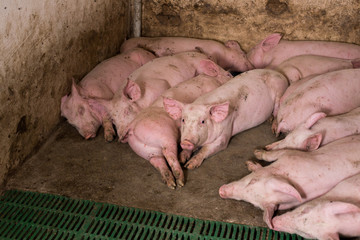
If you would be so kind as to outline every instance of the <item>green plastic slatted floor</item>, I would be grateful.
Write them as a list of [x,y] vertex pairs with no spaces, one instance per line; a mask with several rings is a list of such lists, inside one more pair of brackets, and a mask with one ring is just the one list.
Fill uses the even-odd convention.
[[259,227],[253,227],[229,223],[203,220],[158,212],[120,206],[84,200],[77,200],[61,196],[14,190],[8,190],[0,198],[0,239],[79,239],[84,240],[139,239],[170,239],[189,240],[196,239],[200,240],[211,239],[261,239],[266,240],[287,239],[304,239],[298,236],[282,233]]

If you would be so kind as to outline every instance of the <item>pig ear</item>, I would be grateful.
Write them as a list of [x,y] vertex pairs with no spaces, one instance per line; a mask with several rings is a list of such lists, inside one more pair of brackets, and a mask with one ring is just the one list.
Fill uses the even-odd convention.
[[164,97],[163,100],[163,104],[164,108],[169,115],[175,120],[180,119],[182,115],[183,103],[180,102],[176,100],[170,98]]
[[261,43],[261,47],[265,52],[270,50],[276,46],[278,44],[282,37],[282,35],[278,33],[274,33],[265,38]]
[[296,188],[289,183],[286,179],[278,177],[271,177],[266,183],[266,187],[267,187],[276,193],[279,193],[283,199],[284,195],[286,197],[285,201],[290,201],[295,199],[300,202],[302,202],[302,198],[300,194]]
[[357,206],[353,204],[344,202],[336,201],[332,202],[328,202],[323,208],[325,210],[325,214],[330,215],[336,215],[347,214],[360,213],[360,208]]
[[272,218],[277,207],[276,208],[275,204],[265,204],[267,205],[263,206],[263,211],[264,211],[263,215],[263,219],[266,224],[267,224],[270,229],[274,229],[273,226],[272,222]]
[[224,102],[226,103],[223,103],[211,106],[210,109],[210,114],[212,119],[216,122],[220,122],[224,120],[227,116],[229,112],[229,107],[230,103],[228,102]]
[[109,106],[110,102],[106,100],[100,99],[88,99],[88,103],[93,113],[98,117],[101,122],[104,117],[110,118],[108,108],[109,110]]
[[80,96],[80,87],[76,84],[74,79],[72,79],[72,84],[71,95],[76,98],[81,97],[79,98],[83,98]]
[[246,165],[249,171],[253,172],[263,167],[258,163],[251,161],[246,161]]
[[138,84],[133,81],[128,79],[127,83],[123,91],[124,95],[128,97],[130,100],[134,101],[138,100],[141,96],[141,90]]
[[325,117],[326,117],[326,114],[323,112],[317,112],[313,114],[312,114],[309,119],[308,118],[305,124],[305,127],[308,129],[310,129],[316,122]]
[[285,121],[281,121],[277,127],[276,130],[276,136],[277,138],[280,134],[280,132],[285,131],[289,130],[288,129],[287,124]]
[[219,75],[219,66],[212,61],[210,60],[201,60],[200,63],[200,68],[202,72],[203,73],[209,76],[215,77]]
[[321,143],[322,139],[323,138],[322,133],[318,133],[311,135],[311,136],[304,140],[303,144],[303,148],[307,150],[308,151],[312,151],[318,149]]

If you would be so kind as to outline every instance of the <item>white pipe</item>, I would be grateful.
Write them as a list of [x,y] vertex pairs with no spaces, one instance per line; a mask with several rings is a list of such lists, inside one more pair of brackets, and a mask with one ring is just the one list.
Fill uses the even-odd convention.
[[141,35],[141,30],[142,6],[142,0],[133,0],[133,33],[133,37],[140,37]]

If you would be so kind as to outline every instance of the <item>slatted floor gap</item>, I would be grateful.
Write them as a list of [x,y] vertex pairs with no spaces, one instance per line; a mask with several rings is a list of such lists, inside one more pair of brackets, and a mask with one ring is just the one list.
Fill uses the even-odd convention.
[[266,228],[249,226],[230,223],[197,219],[154,211],[146,210],[84,200],[72,199],[67,197],[49,194],[15,190],[7,190],[0,198],[0,239],[34,239],[58,240],[62,239],[81,240],[143,239],[152,240],[160,239],[179,240],[205,240],[216,239],[223,240],[227,239],[262,240],[303,240],[300,236],[274,231]]

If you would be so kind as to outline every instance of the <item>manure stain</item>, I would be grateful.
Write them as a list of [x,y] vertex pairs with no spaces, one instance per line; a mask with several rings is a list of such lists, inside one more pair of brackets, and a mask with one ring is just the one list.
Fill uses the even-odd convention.
[[279,0],[268,0],[266,4],[266,10],[269,14],[274,15],[280,15],[288,11],[289,11],[287,3],[283,2]]
[[27,131],[26,116],[24,116],[26,115],[22,116],[17,125],[17,129],[16,132],[17,134],[21,134]]

